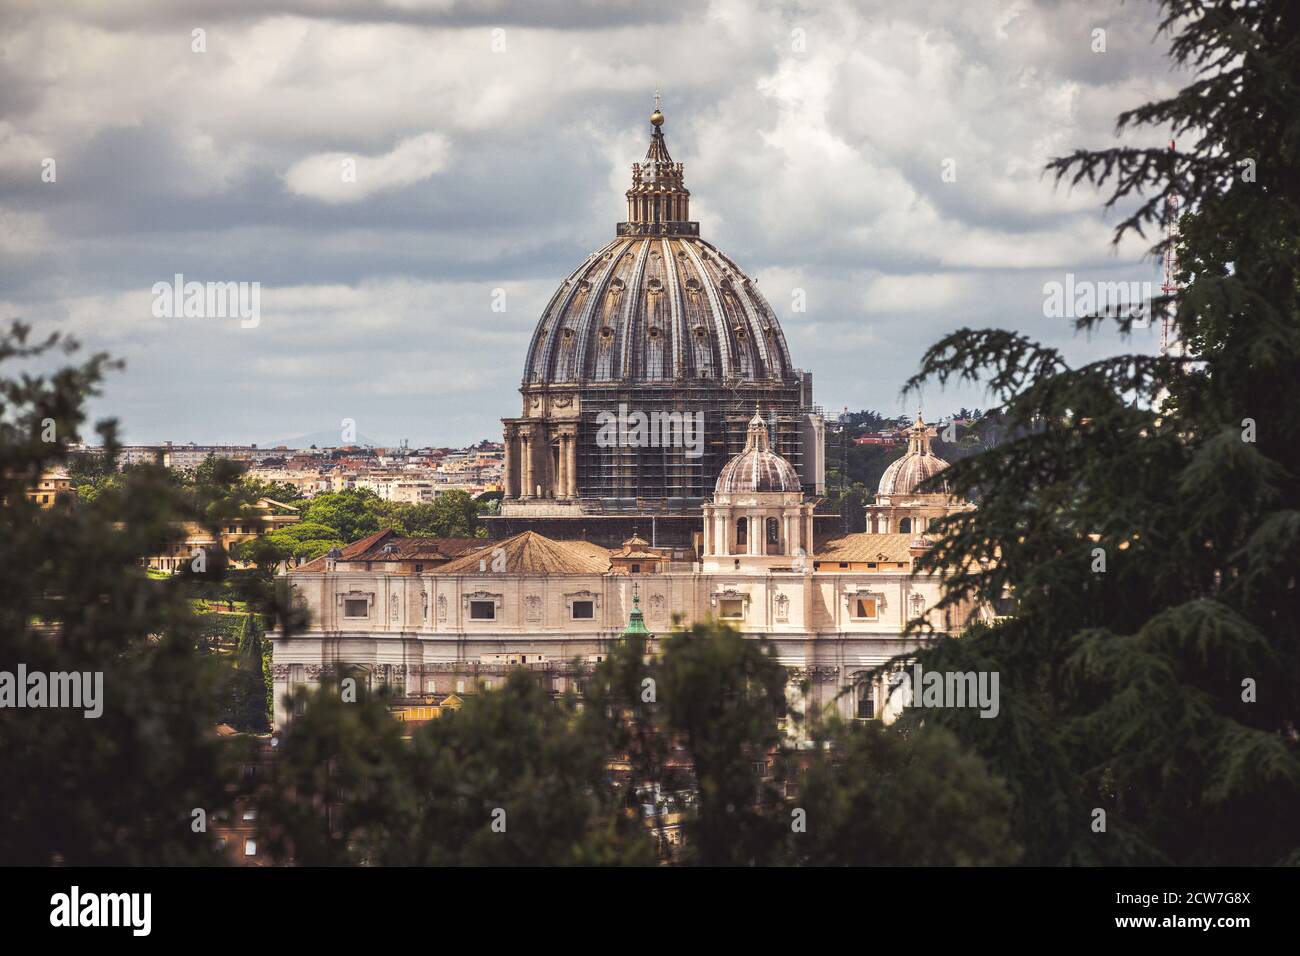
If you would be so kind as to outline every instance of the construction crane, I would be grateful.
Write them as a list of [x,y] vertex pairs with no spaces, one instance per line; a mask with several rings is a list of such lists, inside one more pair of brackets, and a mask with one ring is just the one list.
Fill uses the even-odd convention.
[[[1161,289],[1165,296],[1174,296],[1179,290],[1177,275],[1179,268],[1177,254],[1179,197],[1171,184],[1166,201],[1165,217],[1166,221],[1166,244],[1164,252],[1164,279]],[[1167,301],[1163,312],[1160,351],[1162,355],[1168,355],[1173,347],[1178,346],[1181,355],[1181,347],[1174,324],[1175,302]],[[1171,140],[1169,146],[1172,155],[1176,151],[1175,142]]]

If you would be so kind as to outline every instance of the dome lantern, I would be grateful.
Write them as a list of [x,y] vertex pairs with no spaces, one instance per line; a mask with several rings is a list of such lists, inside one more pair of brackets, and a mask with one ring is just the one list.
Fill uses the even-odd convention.
[[668,151],[662,128],[665,118],[658,104],[659,96],[656,92],[656,108],[649,118],[652,125],[651,140],[644,161],[632,166],[632,185],[626,194],[628,205],[628,220],[617,225],[617,236],[699,236],[699,223],[689,221],[689,192],[684,185],[684,165],[673,161]]

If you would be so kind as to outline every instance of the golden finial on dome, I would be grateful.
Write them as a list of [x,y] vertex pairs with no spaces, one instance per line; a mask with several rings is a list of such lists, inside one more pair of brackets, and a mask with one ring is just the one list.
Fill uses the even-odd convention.
[[655,108],[650,117],[650,121],[654,126],[658,127],[662,125],[664,121],[664,116],[661,110],[661,96],[657,89],[654,95],[655,103]]

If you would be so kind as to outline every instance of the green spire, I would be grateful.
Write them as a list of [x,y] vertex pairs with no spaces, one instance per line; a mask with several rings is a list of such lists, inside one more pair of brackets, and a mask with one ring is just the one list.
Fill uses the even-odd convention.
[[635,636],[646,637],[653,636],[646,626],[639,602],[639,584],[634,582],[633,587],[633,608],[627,625],[622,633],[623,638]]

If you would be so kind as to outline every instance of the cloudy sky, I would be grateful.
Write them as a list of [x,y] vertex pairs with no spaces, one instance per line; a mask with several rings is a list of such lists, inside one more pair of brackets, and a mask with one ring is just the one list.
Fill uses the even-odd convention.
[[[750,273],[777,311],[797,364],[814,372],[816,398],[832,414],[844,406],[902,413],[899,389],[929,343],[962,324],[1013,327],[1064,347],[1078,361],[1122,348],[1116,337],[1076,338],[1067,320],[1043,318],[1044,283],[1074,275],[1100,281],[1159,280],[1140,242],[1110,247],[1115,215],[1103,216],[1096,192],[1058,187],[1041,173],[1044,161],[1078,146],[1111,146],[1120,110],[1177,89],[1187,78],[1169,69],[1151,3],[954,0],[944,2],[505,0],[0,0],[0,321],[18,317],[126,359],[94,411],[118,417],[128,441],[252,441],[335,436],[346,417],[371,441],[458,444],[500,435],[499,418],[516,414],[524,351],[539,312],[564,275],[613,236],[633,163],[645,154],[654,90],[662,90],[668,146],[685,170],[700,231]],[[180,272],[187,280],[260,283],[260,319],[155,316],[153,287]],[[926,394],[927,412],[987,403],[977,390]],[[793,312],[794,289],[806,291],[807,312]],[[355,160],[355,182],[343,182],[343,160]],[[493,311],[494,290],[505,289],[505,312]],[[1154,330],[1132,347],[1154,349]],[[1163,143],[1157,130],[1132,141]]]

